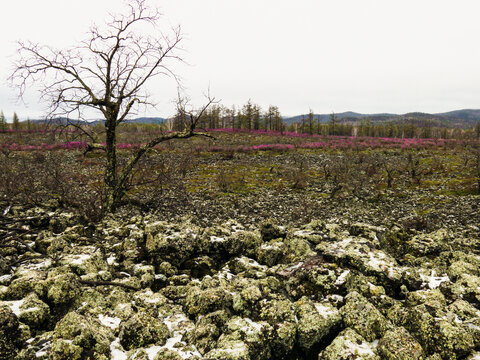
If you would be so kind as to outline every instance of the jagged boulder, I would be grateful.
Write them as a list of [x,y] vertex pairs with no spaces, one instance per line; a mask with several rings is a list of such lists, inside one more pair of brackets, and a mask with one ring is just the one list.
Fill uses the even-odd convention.
[[150,345],[157,345],[161,346],[165,344],[166,340],[171,336],[168,327],[161,320],[150,315],[144,312],[140,312],[133,315],[126,321],[122,321],[119,328],[119,336],[120,342],[124,349],[128,350],[142,347]]
[[355,291],[350,293],[345,297],[346,303],[340,310],[344,322],[347,327],[350,327],[368,341],[373,341],[382,337],[386,331],[390,329],[392,325],[380,312],[377,308],[371,304],[368,300]]
[[328,303],[315,303],[304,297],[295,303],[296,310],[296,314],[298,318],[297,333],[298,345],[306,354],[310,355],[320,347],[326,339],[333,337],[333,335],[340,330],[341,324],[341,316],[339,311],[332,305]]
[[41,329],[45,323],[49,320],[50,314],[50,309],[48,305],[41,300],[39,298],[35,293],[31,293],[26,297],[22,303],[19,308],[20,311],[18,317],[21,322],[27,325],[32,329]]
[[18,319],[14,313],[9,307],[5,306],[0,306],[0,359],[11,360],[15,359],[16,354],[18,351],[21,344],[19,340],[20,338],[20,332]]
[[374,347],[369,343],[360,335],[351,328],[347,328],[338,335],[326,349],[321,352],[318,357],[318,360],[349,360],[353,359],[358,360],[380,360],[380,357],[376,355]]
[[265,322],[255,322],[248,318],[232,317],[226,325],[226,332],[219,337],[217,344],[217,348],[205,354],[205,359],[214,360],[227,359],[238,360],[242,359],[249,360],[257,359],[260,360],[264,359],[266,360],[271,358],[271,350],[270,345],[267,341],[272,331],[271,326]]
[[55,325],[54,336],[50,352],[59,359],[67,359],[66,355],[62,355],[63,352],[72,356],[77,356],[78,348],[80,348],[80,355],[85,356],[91,352],[95,358],[99,358],[103,356],[110,357],[110,345],[114,337],[110,327],[102,326],[100,321],[91,317],[82,315],[73,311],[68,313]]
[[398,327],[387,331],[378,344],[377,352],[386,360],[419,360],[424,359],[424,353],[421,346],[406,329],[402,327]]

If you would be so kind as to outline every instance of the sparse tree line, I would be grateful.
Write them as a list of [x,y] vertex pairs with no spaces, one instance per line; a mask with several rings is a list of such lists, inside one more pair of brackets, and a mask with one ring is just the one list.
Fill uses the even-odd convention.
[[[276,131],[281,133],[285,132],[326,136],[348,136],[398,138],[466,139],[480,139],[480,120],[474,128],[467,129],[432,126],[428,121],[419,126],[412,122],[405,124],[384,123],[376,124],[368,119],[364,119],[355,124],[338,118],[333,112],[330,116],[330,120],[326,123],[321,121],[319,117],[310,110],[308,114],[304,115],[300,121],[287,124],[283,119],[278,106],[270,105],[265,111],[258,105],[249,100],[246,104],[238,108],[234,105],[229,107],[216,103],[207,108],[199,119],[197,125],[197,129],[230,129]],[[190,119],[180,107],[174,116],[166,121],[165,125],[149,124],[129,124],[125,130],[135,132],[142,128],[146,130],[158,130],[183,131],[190,123]],[[7,122],[4,113],[0,110],[0,133],[9,130],[17,130],[32,131],[45,128],[45,124],[32,122],[29,118],[25,121],[20,121],[16,111],[13,115],[11,124]]]
[[8,130],[32,130],[34,126],[30,120],[29,118],[28,120],[24,122],[20,122],[20,120],[16,112],[13,113],[12,122],[11,124],[7,122],[6,118],[3,112],[4,111],[0,111],[0,132],[4,132]]
[[[322,122],[319,116],[314,114],[311,109],[308,114],[302,116],[300,121],[289,123],[284,122],[278,106],[271,105],[265,110],[250,100],[241,107],[232,106],[228,107],[218,104],[211,106],[199,120],[198,127],[202,129],[226,129],[257,130],[285,132],[326,136],[353,136],[399,138],[468,139],[480,139],[480,120],[473,129],[464,129],[433,126],[428,120],[417,124],[413,121],[404,124],[386,123],[376,124],[368,119],[363,119],[356,123],[345,121],[332,113],[328,122]],[[185,121],[180,112],[166,122],[168,130],[180,131],[185,127]]]

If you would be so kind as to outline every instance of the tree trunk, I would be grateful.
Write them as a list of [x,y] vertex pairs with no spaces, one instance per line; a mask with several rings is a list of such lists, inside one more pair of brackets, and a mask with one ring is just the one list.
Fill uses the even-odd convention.
[[116,123],[115,119],[106,119],[106,159],[105,178],[104,211],[108,213],[114,212],[117,204],[118,196],[119,192],[117,188],[117,176],[116,141]]

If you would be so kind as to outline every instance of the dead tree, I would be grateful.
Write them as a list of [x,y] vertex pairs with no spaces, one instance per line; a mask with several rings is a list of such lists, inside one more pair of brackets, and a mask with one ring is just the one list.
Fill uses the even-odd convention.
[[[177,79],[170,66],[170,61],[181,61],[179,45],[182,39],[180,28],[174,28],[168,35],[157,30],[160,18],[159,10],[149,8],[144,0],[129,0],[126,13],[112,16],[102,28],[92,26],[86,40],[69,49],[58,49],[29,42],[19,42],[18,58],[14,65],[14,71],[10,78],[12,85],[19,89],[20,98],[31,84],[40,85],[41,97],[49,106],[49,116],[53,118],[58,116],[83,118],[85,112],[92,109],[100,113],[104,121],[105,145],[96,143],[98,140],[76,122],[70,122],[81,130],[90,138],[91,148],[104,150],[106,155],[104,178],[104,212],[113,212],[125,194],[126,184],[128,178],[142,156],[159,143],[173,139],[184,139],[201,134],[194,131],[197,121],[214,99],[209,98],[207,104],[199,110],[197,116],[189,116],[189,122],[183,131],[168,133],[152,139],[144,146],[136,151],[122,168],[118,169],[116,147],[118,126],[141,106],[153,106],[146,88],[151,79],[161,76],[172,76]],[[146,31],[146,26],[152,27]]]

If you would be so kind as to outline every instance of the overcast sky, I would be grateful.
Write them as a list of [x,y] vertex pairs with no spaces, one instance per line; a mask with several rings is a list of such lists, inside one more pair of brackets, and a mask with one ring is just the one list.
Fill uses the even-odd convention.
[[[327,0],[201,0],[150,0],[151,5],[160,7],[165,24],[181,25],[185,38],[182,45],[185,50],[184,57],[188,64],[177,64],[174,69],[183,79],[183,83],[194,103],[203,103],[202,95],[207,89],[225,105],[242,105],[250,99],[265,109],[271,104],[278,106],[284,116],[307,113],[310,108],[317,113],[352,111],[367,113],[389,112],[404,113],[412,111],[441,112],[464,108],[480,108],[480,0]],[[15,102],[16,92],[7,86],[6,78],[9,74],[17,40],[30,40],[58,47],[68,47],[83,39],[92,22],[102,23],[108,12],[121,12],[124,8],[122,0],[88,0],[76,1],[54,0],[17,0],[2,2],[0,74],[2,80],[0,90],[0,108],[9,119],[15,110],[21,119],[40,117],[45,105],[38,102],[38,93],[32,90],[25,96],[26,104]],[[177,87],[172,80],[160,78],[149,89],[159,106],[138,115],[171,116]]]

